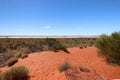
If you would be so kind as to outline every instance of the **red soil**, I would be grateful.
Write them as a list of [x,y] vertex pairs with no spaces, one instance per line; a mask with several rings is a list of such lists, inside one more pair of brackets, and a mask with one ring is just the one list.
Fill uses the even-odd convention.
[[[106,63],[103,58],[99,57],[97,54],[97,49],[94,47],[88,47],[83,49],[77,48],[79,47],[75,47],[73,48],[68,48],[70,54],[68,54],[62,51],[57,52],[47,51],[42,52],[38,52],[31,54],[29,54],[29,57],[24,59],[19,59],[19,61],[13,66],[18,66],[20,65],[25,66],[29,69],[30,73],[30,80],[72,80],[73,77],[74,79],[75,80],[102,80],[99,78],[104,78],[104,80],[120,79],[120,66],[113,66]],[[58,67],[65,62],[67,62],[71,64],[74,68],[73,70],[69,70],[65,72],[60,73],[58,70]],[[80,66],[84,66],[90,69],[90,72],[83,72],[79,71],[78,67]],[[9,68],[7,67],[5,67],[0,69],[3,71],[4,71]],[[67,79],[70,78],[71,76],[71,79]]]

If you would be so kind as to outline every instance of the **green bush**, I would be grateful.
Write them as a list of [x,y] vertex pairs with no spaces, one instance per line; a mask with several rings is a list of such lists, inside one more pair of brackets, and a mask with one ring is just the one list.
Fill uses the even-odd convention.
[[52,44],[53,45],[49,48],[52,50],[56,52],[59,50],[63,50],[65,52],[69,53],[66,48],[66,47],[62,45],[59,43],[56,43]]
[[62,72],[67,70],[71,68],[71,65],[69,63],[65,62],[65,63],[59,66],[59,71]]
[[109,36],[104,34],[100,36],[101,37],[97,39],[95,46],[99,49],[99,53],[104,56],[105,56],[106,60],[111,63],[113,63],[120,64],[120,32],[115,32],[113,33]]
[[14,57],[12,58],[11,58],[7,61],[7,65],[10,66],[14,65],[18,60],[18,58]]
[[45,38],[45,43],[49,46],[50,50],[52,50],[56,52],[59,50],[63,50],[63,51],[68,53],[70,52],[66,49],[67,48],[60,43],[60,42],[55,39],[53,39],[47,38],[46,40]]
[[90,72],[90,70],[88,68],[81,66],[79,67],[80,71],[86,72]]
[[21,57],[22,59],[28,57],[28,54],[22,54]]
[[23,66],[19,66],[17,67],[13,67],[9,70],[1,74],[1,80],[27,80],[28,78],[28,74],[29,72],[27,68]]

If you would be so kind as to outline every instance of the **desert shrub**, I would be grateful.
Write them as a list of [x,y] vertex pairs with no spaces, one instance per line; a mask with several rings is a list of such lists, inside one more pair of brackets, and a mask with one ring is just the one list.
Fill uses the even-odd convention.
[[29,47],[22,47],[24,48],[20,48],[18,51],[22,53],[29,54],[27,53],[31,53],[31,51]]
[[7,65],[10,66],[14,65],[18,60],[18,58],[14,57],[12,58],[11,58],[7,61]]
[[31,51],[31,52],[42,51],[42,46],[38,44],[31,44],[30,43],[29,48]]
[[120,32],[115,32],[110,35],[109,36],[104,34],[100,36],[101,37],[97,39],[95,46],[99,49],[99,53],[104,56],[105,56],[105,57],[108,62],[113,63],[120,64]]
[[67,48],[60,43],[60,42],[55,39],[51,39],[47,38],[46,40],[45,38],[45,43],[49,46],[50,50],[56,51],[55,52],[59,50],[63,50],[63,51],[68,53],[70,52],[66,49]]
[[7,65],[6,62],[12,57],[14,57],[12,55],[5,53],[1,53],[0,56],[0,67],[3,67]]
[[13,67],[7,71],[1,74],[1,80],[27,80],[28,78],[28,76],[29,72],[27,68],[23,66],[19,66],[17,67]]
[[79,67],[80,71],[86,72],[90,72],[91,71],[87,68],[83,66],[81,66]]
[[69,63],[65,62],[65,63],[59,66],[59,71],[62,72],[67,70],[71,68],[72,67]]
[[26,44],[22,41],[18,41],[14,44],[16,45],[14,46],[16,50],[18,47],[24,47],[25,45]]
[[95,42],[95,40],[91,41],[90,41],[86,44],[89,46],[93,46]]
[[1,46],[0,47],[0,53],[4,53],[6,50],[6,48]]
[[28,57],[28,54],[22,54],[21,57],[22,59]]
[[18,53],[14,54],[14,57],[20,58],[21,57],[21,53]]
[[93,44],[88,44],[88,46],[93,46]]
[[53,45],[49,48],[54,51],[63,50],[65,52],[69,53],[66,48],[66,47],[62,45],[59,43],[53,43],[55,44],[51,44]]
[[46,38],[44,42],[46,44],[50,46],[56,42],[58,41],[55,39],[50,38]]
[[83,49],[83,46],[78,47],[81,49]]

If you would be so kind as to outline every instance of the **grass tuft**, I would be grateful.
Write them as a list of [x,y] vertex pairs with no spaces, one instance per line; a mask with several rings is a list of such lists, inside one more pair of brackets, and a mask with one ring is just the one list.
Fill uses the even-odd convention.
[[28,74],[29,72],[27,68],[23,66],[19,66],[17,67],[13,67],[0,75],[1,80],[27,80],[28,78]]
[[29,54],[22,54],[21,57],[23,59],[29,56],[27,55]]
[[10,66],[14,65],[18,60],[18,58],[14,57],[12,58],[11,58],[7,61],[7,65]]
[[88,68],[81,66],[79,67],[80,71],[86,72],[90,72],[90,70]]
[[69,63],[65,62],[65,63],[59,66],[59,72],[62,72],[67,70],[71,68],[72,67]]

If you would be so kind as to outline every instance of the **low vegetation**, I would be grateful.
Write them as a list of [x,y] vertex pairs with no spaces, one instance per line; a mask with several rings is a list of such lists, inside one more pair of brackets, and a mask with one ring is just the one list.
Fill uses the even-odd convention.
[[10,66],[14,65],[18,60],[18,58],[14,57],[12,58],[11,58],[7,61],[7,65]]
[[27,55],[29,54],[22,54],[21,57],[23,59],[29,56]]
[[19,67],[13,67],[7,71],[1,74],[0,75],[0,80],[28,80],[28,77],[29,71],[26,67],[22,66],[17,66]]
[[59,66],[59,72],[62,72],[67,70],[73,67],[68,63],[66,61],[65,63]]
[[96,39],[97,38],[51,38],[53,39],[49,38],[1,38],[0,41],[0,67],[2,67],[6,65],[5,63],[8,62],[6,61],[12,57],[14,57],[21,58],[22,54],[27,54],[35,52],[46,51],[51,50],[56,52],[57,51],[62,50],[67,53],[68,53],[70,52],[66,49],[69,47],[77,47],[83,45],[90,46],[88,45],[93,45],[95,43]]
[[111,63],[120,64],[120,32],[115,32],[110,35],[106,35],[106,34],[101,35],[99,39],[97,39],[95,47],[96,46],[99,50],[99,54],[105,57],[108,62]]
[[21,53],[18,53],[14,54],[14,57],[20,58],[22,54]]
[[49,47],[49,49],[54,51],[57,52],[59,50],[63,50],[65,52],[69,53],[66,48],[66,46],[62,45],[60,42],[55,39],[51,39],[47,38],[46,40],[45,38],[45,42]]
[[9,59],[13,57],[13,56],[7,53],[1,53],[0,56],[0,67],[3,67],[7,65],[6,63]]
[[83,46],[78,47],[81,49],[83,49]]
[[79,67],[80,71],[86,72],[90,72],[91,71],[87,68],[83,66],[81,66]]

